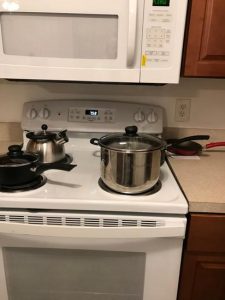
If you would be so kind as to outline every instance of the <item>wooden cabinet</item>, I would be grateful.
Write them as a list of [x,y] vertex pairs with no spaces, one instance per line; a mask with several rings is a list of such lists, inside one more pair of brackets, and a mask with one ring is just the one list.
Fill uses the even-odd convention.
[[210,77],[225,77],[225,0],[189,0],[189,6],[187,20],[186,36],[185,40],[184,49],[182,73],[183,76]]
[[191,214],[190,216],[186,241],[184,246],[184,250],[178,294],[178,300],[225,300],[225,215],[207,214]]

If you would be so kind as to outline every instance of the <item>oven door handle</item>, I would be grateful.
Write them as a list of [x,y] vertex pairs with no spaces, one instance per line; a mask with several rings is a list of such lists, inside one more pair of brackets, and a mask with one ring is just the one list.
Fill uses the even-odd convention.
[[81,226],[77,227],[60,225],[62,226],[54,225],[42,225],[20,224],[11,224],[10,222],[0,223],[0,237],[4,235],[27,235],[31,236],[54,237],[62,238],[65,237],[73,238],[104,239],[139,239],[154,238],[173,237],[177,237],[184,238],[185,234],[186,220],[181,219],[179,224],[171,224],[166,226],[152,227],[118,227],[114,228],[104,227],[91,227]]
[[127,55],[127,66],[132,66],[134,62],[135,53],[136,45],[136,39],[137,21],[137,0],[129,0],[129,7],[128,32],[128,36]]

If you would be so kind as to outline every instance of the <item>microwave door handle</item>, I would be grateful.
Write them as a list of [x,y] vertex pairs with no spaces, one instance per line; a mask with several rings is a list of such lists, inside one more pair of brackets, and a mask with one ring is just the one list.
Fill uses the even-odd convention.
[[0,238],[8,235],[27,236],[51,237],[60,238],[78,238],[85,239],[83,238],[94,239],[141,239],[152,238],[173,237],[177,237],[184,238],[185,232],[185,222],[180,222],[177,224],[169,225],[161,227],[141,227],[129,228],[117,227],[113,228],[85,227],[79,227],[51,225],[43,225],[19,224],[12,224],[5,222],[7,223],[1,223],[0,228]]
[[135,53],[136,43],[136,38],[137,20],[137,0],[129,0],[129,11],[128,30],[128,36],[127,55],[127,66],[132,66],[134,62]]

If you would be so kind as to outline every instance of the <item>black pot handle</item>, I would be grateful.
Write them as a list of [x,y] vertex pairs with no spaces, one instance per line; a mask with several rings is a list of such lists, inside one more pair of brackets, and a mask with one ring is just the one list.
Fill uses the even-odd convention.
[[38,175],[42,174],[45,171],[52,169],[56,169],[64,171],[71,171],[74,167],[78,166],[73,164],[57,163],[41,163],[39,162],[32,166],[30,170]]
[[95,138],[92,138],[90,141],[91,144],[95,145],[99,145],[99,139]]
[[62,139],[60,138],[64,139],[65,142],[68,142],[69,140],[69,139],[67,135],[67,130],[62,130],[64,131],[60,131],[58,134],[59,139]]
[[172,140],[167,140],[167,141],[169,145],[167,145],[167,147],[172,146],[174,146],[180,144],[184,142],[196,140],[207,140],[211,137],[208,135],[193,135],[195,136],[190,136],[183,138]]
[[133,137],[138,136],[137,132],[138,130],[137,126],[128,126],[125,128],[125,132],[124,136]]

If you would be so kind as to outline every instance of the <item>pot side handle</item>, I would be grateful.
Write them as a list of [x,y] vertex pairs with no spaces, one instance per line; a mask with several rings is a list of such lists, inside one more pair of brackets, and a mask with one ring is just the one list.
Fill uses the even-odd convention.
[[78,165],[70,164],[59,163],[55,162],[57,163],[39,163],[35,165],[37,166],[32,167],[30,170],[38,175],[42,174],[45,171],[53,169],[56,169],[64,171],[70,171],[75,167]]
[[99,145],[99,139],[95,138],[92,138],[90,141],[91,144],[95,145]]

